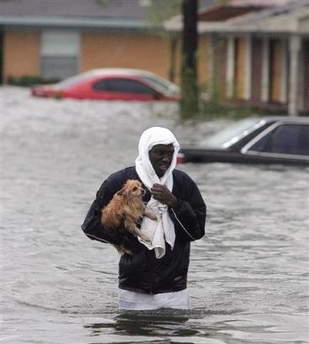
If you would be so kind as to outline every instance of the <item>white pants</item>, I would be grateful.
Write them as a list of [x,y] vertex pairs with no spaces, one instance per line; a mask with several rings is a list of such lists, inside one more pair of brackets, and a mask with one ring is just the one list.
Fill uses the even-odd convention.
[[149,294],[138,293],[125,290],[120,290],[119,295],[119,310],[153,310],[161,308],[186,309],[190,309],[190,303],[189,294],[187,289],[178,292],[162,293],[153,295]]

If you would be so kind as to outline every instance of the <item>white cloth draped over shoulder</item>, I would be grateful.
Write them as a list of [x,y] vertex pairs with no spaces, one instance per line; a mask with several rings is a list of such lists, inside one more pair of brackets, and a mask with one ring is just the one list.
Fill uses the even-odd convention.
[[[135,162],[136,171],[145,186],[150,190],[155,182],[166,186],[171,192],[173,187],[173,177],[172,173],[177,164],[177,155],[180,147],[178,142],[173,134],[169,129],[160,127],[153,127],[144,131],[140,138],[138,148],[139,154]],[[167,210],[167,206],[155,200],[154,200],[152,196],[146,207],[153,212],[159,220],[155,221],[144,216],[141,226],[141,230],[151,239],[151,243],[148,243],[139,238],[140,242],[144,244],[149,250],[154,249],[156,256],[158,259],[164,256],[166,250],[165,241],[173,248],[175,240],[175,232],[174,225]],[[149,158],[149,152],[153,146],[160,144],[166,145],[173,144],[174,148],[174,152],[171,164],[170,166],[162,178],[159,178],[154,170]]]

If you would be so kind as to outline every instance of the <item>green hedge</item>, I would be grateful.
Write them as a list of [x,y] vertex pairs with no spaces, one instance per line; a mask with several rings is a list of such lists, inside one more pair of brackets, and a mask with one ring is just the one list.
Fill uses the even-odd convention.
[[61,81],[58,79],[46,79],[36,76],[29,76],[15,77],[9,76],[7,79],[7,84],[11,85],[28,87],[36,84],[51,84]]

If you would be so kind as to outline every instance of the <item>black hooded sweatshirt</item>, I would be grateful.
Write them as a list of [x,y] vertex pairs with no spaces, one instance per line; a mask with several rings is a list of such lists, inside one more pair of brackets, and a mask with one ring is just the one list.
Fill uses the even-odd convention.
[[[120,190],[125,182],[129,179],[135,179],[141,181],[134,167],[129,167],[114,173],[105,180],[98,191],[94,200],[81,227],[84,232],[90,239],[117,245],[124,242],[126,247],[133,253],[122,255],[119,262],[119,288],[130,291],[151,294],[181,291],[187,287],[187,277],[190,255],[190,242],[201,238],[205,235],[206,206],[196,184],[185,172],[175,169],[173,173],[173,188],[172,192],[178,201],[176,207],[167,209],[174,224],[176,237],[173,249],[166,242],[166,253],[160,260],[156,258],[154,250],[149,250],[133,235],[122,229],[116,231],[105,228],[101,223],[101,209],[108,204],[115,193]],[[146,203],[152,198],[149,190],[144,186],[147,191],[142,200]]]

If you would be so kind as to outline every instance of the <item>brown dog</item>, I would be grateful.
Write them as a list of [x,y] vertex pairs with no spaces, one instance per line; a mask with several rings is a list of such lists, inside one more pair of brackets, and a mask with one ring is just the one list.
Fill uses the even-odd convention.
[[[115,194],[107,206],[102,209],[101,223],[108,228],[112,229],[116,229],[120,227],[122,223],[129,232],[139,237],[149,243],[149,238],[144,234],[141,231],[136,225],[141,219],[143,215],[153,220],[157,219],[155,215],[145,209],[145,205],[143,202],[142,197],[146,191],[142,188],[142,184],[137,180],[129,180],[123,185],[122,189]],[[124,248],[123,245],[119,246],[115,245],[117,249],[120,253],[131,253],[129,250]]]

